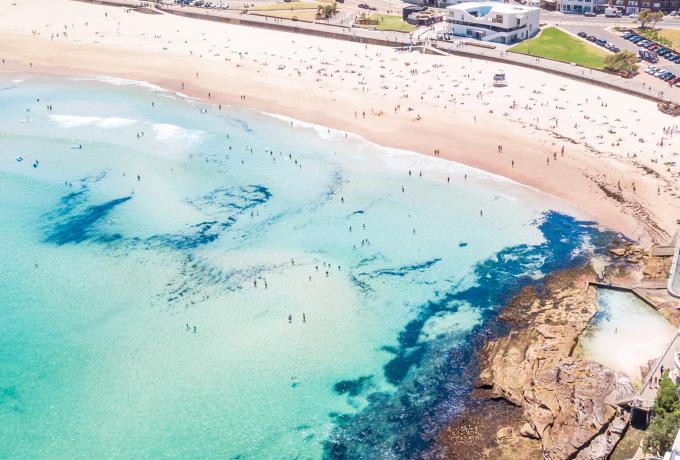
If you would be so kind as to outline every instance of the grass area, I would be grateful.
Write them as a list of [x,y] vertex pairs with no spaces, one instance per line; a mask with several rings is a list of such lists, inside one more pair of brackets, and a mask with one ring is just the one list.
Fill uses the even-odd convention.
[[[651,29],[647,28],[643,29],[640,28],[635,30],[637,33],[645,37],[655,41],[665,46],[674,47],[673,41],[670,37],[674,35],[680,41],[680,31],[670,30],[665,30]],[[668,32],[668,35],[664,35],[664,32]]]
[[374,25],[364,24],[365,25],[357,24],[359,27],[368,28],[375,28],[376,30],[389,31],[406,32],[408,33],[414,31],[416,27],[404,21],[401,16],[395,15],[390,15],[375,13],[372,14],[366,18],[370,20],[378,21],[378,24]]
[[670,46],[676,49],[680,49],[680,30],[670,29],[661,29],[658,33],[659,36],[671,42],[666,46]]
[[600,70],[604,68],[604,59],[608,53],[589,43],[563,31],[554,27],[550,27],[543,30],[540,35],[532,39],[526,40],[512,47],[509,51],[538,57],[542,57],[564,62],[577,64],[586,67]]

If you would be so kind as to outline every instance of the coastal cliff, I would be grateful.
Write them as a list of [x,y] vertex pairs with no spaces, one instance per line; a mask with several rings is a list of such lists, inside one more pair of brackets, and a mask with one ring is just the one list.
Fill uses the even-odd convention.
[[[440,432],[437,441],[447,456],[455,458],[485,458],[606,459],[622,435],[625,425],[624,419],[617,415],[616,398],[634,392],[625,376],[595,362],[571,356],[579,338],[597,311],[594,289],[588,289],[588,282],[596,279],[595,273],[589,266],[557,274],[548,278],[538,293],[537,287],[527,287],[506,306],[499,319],[510,324],[512,328],[507,335],[488,341],[480,352],[480,373],[476,383],[479,405],[466,410],[459,420]],[[484,431],[496,431],[490,442],[478,437],[481,444],[475,441],[475,429],[471,429],[482,412],[498,413],[484,422]],[[507,401],[515,410],[504,408],[501,414],[494,408],[495,400]]]

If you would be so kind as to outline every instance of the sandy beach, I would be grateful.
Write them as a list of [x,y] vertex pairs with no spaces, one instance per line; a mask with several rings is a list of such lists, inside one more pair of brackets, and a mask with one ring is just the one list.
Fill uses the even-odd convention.
[[534,70],[505,65],[509,86],[495,89],[490,83],[497,64],[467,58],[435,56],[404,52],[382,47],[188,19],[169,14],[147,15],[116,8],[63,0],[1,0],[0,45],[3,73],[43,73],[65,75],[103,75],[145,81],[217,104],[241,105],[361,135],[378,144],[446,158],[501,175],[566,200],[594,216],[601,223],[642,242],[663,241],[673,234],[680,215],[678,126],[675,120],[659,112],[653,102]]

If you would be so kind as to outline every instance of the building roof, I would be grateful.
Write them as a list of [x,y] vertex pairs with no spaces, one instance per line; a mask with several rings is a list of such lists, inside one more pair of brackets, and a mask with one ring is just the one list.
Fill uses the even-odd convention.
[[462,10],[467,11],[474,10],[479,12],[480,16],[485,16],[490,13],[505,14],[518,14],[532,12],[538,10],[539,8],[529,6],[510,4],[492,1],[484,1],[480,2],[467,2],[461,3],[447,7],[447,10],[453,10],[458,11]]

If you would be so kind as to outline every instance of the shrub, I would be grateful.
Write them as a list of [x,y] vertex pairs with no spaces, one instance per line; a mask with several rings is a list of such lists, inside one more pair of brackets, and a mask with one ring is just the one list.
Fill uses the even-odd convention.
[[614,72],[623,73],[621,74],[630,75],[636,73],[638,68],[637,59],[636,55],[632,52],[628,51],[622,51],[618,53],[606,56],[604,60],[605,69]]

